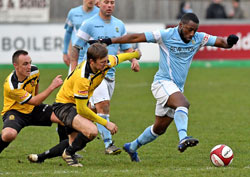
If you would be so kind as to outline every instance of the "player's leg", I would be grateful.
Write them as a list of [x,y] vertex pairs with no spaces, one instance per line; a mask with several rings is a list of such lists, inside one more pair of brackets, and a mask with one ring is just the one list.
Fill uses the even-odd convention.
[[80,150],[84,148],[88,142],[92,141],[97,135],[98,134],[98,130],[95,124],[91,121],[77,114],[72,121],[72,127],[79,132],[75,139],[74,140],[64,151],[62,155],[63,158],[69,166],[80,167],[83,165],[79,163],[75,157],[75,153]]
[[164,107],[160,104],[156,104],[155,114],[156,114],[155,118],[155,122],[154,125],[152,125],[146,128],[142,134],[136,139],[130,143],[126,143],[124,146],[124,150],[130,155],[131,161],[139,162],[140,160],[136,151],[137,151],[137,149],[143,145],[145,145],[153,141],[159,136],[165,133],[166,130],[168,126],[169,126],[173,119],[174,114],[174,110],[170,108],[166,107]]
[[196,146],[199,142],[198,140],[188,136],[187,137],[188,119],[188,110],[190,105],[188,101],[185,97],[182,92],[178,91],[171,94],[167,102],[167,106],[171,107],[175,109],[174,119],[177,130],[179,137],[180,142],[178,146],[178,150],[181,152],[184,152],[188,146],[189,147]]
[[17,111],[13,110],[6,112],[3,117],[3,127],[2,131],[0,135],[0,153],[15,139],[22,128],[28,125],[28,124],[27,120],[29,119],[28,116]]
[[[114,90],[115,82],[113,81],[109,81],[105,79],[104,79],[100,85],[96,88],[90,101],[95,105],[95,107],[97,114],[108,121],[111,119],[109,119],[110,115],[109,113],[110,109],[110,100],[112,96]],[[112,136],[110,132],[103,126],[97,123],[98,130],[104,142],[105,146],[105,153],[108,154],[112,155],[116,155],[121,153],[121,149],[115,146],[113,141],[112,140]]]

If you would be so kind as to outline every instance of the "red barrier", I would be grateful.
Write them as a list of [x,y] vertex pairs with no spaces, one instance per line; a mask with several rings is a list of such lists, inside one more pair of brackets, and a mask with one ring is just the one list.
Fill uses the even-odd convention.
[[[195,55],[194,59],[203,60],[216,60],[220,59],[233,60],[243,60],[250,59],[250,24],[235,24],[231,25],[223,24],[220,25],[216,24],[210,24],[208,25],[200,25],[198,31],[201,32],[205,32],[207,33],[215,36],[226,37],[231,34],[236,34],[239,38],[239,40],[237,44],[231,49],[224,49],[213,47],[208,46],[201,48],[199,52]],[[171,25],[166,26],[169,27],[173,25]]]

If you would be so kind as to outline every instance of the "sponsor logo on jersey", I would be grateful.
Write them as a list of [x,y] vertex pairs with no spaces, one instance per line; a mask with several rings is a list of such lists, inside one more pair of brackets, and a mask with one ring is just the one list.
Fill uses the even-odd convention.
[[20,97],[21,100],[27,97],[28,96],[28,92],[26,92],[24,96]]
[[83,91],[79,90],[78,93],[83,94],[88,94],[88,91]]

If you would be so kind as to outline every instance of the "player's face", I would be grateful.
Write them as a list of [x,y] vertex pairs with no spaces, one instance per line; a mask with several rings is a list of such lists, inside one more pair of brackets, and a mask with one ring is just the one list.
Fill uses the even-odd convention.
[[93,60],[93,66],[92,64],[93,68],[91,69],[94,69],[93,72],[102,71],[104,70],[108,63],[108,56],[106,56],[106,57],[98,59],[94,62]]
[[90,8],[89,9],[94,7],[94,6],[96,2],[95,0],[83,0],[83,4],[86,6],[88,7],[86,8]]
[[28,55],[20,55],[17,61],[17,63],[14,63],[14,65],[16,72],[18,76],[22,80],[29,76],[31,72],[31,61],[32,63],[30,56]]
[[107,17],[111,16],[114,10],[115,6],[115,0],[100,0],[99,4],[100,10],[100,11],[103,15]]
[[183,41],[186,43],[190,42],[195,34],[198,28],[198,24],[190,20],[187,24],[184,24],[180,23],[180,35]]

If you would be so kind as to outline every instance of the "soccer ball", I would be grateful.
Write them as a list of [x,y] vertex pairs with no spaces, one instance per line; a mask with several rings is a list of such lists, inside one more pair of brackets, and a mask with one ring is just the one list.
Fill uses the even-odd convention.
[[210,155],[210,159],[213,164],[214,165],[218,167],[223,166],[228,166],[233,160],[233,153],[232,149],[229,146],[222,144],[218,145],[217,145],[211,150]]

